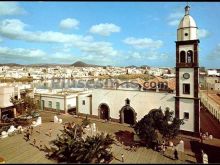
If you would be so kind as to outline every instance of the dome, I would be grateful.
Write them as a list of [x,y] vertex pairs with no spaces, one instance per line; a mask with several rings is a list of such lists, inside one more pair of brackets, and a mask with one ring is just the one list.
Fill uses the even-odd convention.
[[193,27],[197,27],[197,26],[193,18],[189,15],[185,15],[180,22],[179,27],[178,25],[178,29],[182,28]]
[[183,18],[181,20],[178,27],[177,34],[177,41],[183,41],[192,40],[196,40],[198,39],[197,30],[198,28],[193,18],[194,17],[191,17],[189,13],[190,9],[190,6],[187,5],[185,8],[185,14]]

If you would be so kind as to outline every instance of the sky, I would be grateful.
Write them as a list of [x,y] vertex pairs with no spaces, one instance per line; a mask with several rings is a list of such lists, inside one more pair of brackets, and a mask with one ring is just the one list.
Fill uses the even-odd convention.
[[[43,1],[17,1],[12,2],[2,1],[0,4],[0,63],[34,64],[45,63],[71,64],[77,61],[82,61],[90,64],[120,66],[137,65],[135,66],[147,65],[157,67],[175,67],[175,60],[176,56],[175,51],[175,42],[177,38],[177,28],[179,23],[184,15],[185,11],[186,2],[75,2],[68,1],[64,2],[60,1],[49,2]],[[189,2],[190,14],[194,19],[198,27],[198,34],[200,42],[199,47],[199,65],[208,68],[220,68],[220,6],[220,2]]]

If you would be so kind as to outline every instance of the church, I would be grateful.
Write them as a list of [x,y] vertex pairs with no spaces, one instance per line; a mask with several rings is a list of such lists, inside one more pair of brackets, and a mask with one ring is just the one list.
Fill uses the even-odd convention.
[[134,85],[129,88],[123,88],[123,84],[119,85],[118,88],[106,89],[95,89],[79,94],[77,98],[76,109],[77,115],[88,116],[105,120],[109,120],[122,123],[133,124],[137,122],[152,110],[160,108],[163,110],[167,108],[174,112],[175,116],[181,119],[184,119],[184,125],[182,125],[180,129],[182,133],[197,136],[200,131],[200,100],[198,95],[199,89],[199,64],[198,51],[199,41],[197,33],[198,28],[194,20],[190,15],[190,6],[185,6],[185,14],[180,22],[177,30],[176,53],[176,88],[175,92],[171,92],[156,90],[143,90],[137,86]]

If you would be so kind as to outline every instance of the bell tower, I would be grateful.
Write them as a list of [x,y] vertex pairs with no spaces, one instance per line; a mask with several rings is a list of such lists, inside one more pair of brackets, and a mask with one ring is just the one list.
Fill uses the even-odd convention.
[[177,30],[176,53],[176,86],[175,109],[175,116],[181,119],[184,119],[184,125],[181,126],[180,129],[183,133],[194,135],[198,135],[200,131],[200,101],[198,96],[199,88],[199,71],[198,52],[199,38],[198,40],[197,32],[198,28],[194,20],[190,15],[190,6],[187,5],[185,8],[185,14],[180,22]]

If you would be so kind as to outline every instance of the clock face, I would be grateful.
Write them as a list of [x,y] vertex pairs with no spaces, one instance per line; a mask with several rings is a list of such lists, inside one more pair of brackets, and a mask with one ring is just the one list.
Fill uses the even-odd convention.
[[188,73],[184,73],[183,76],[183,78],[188,79],[190,78],[190,74]]

